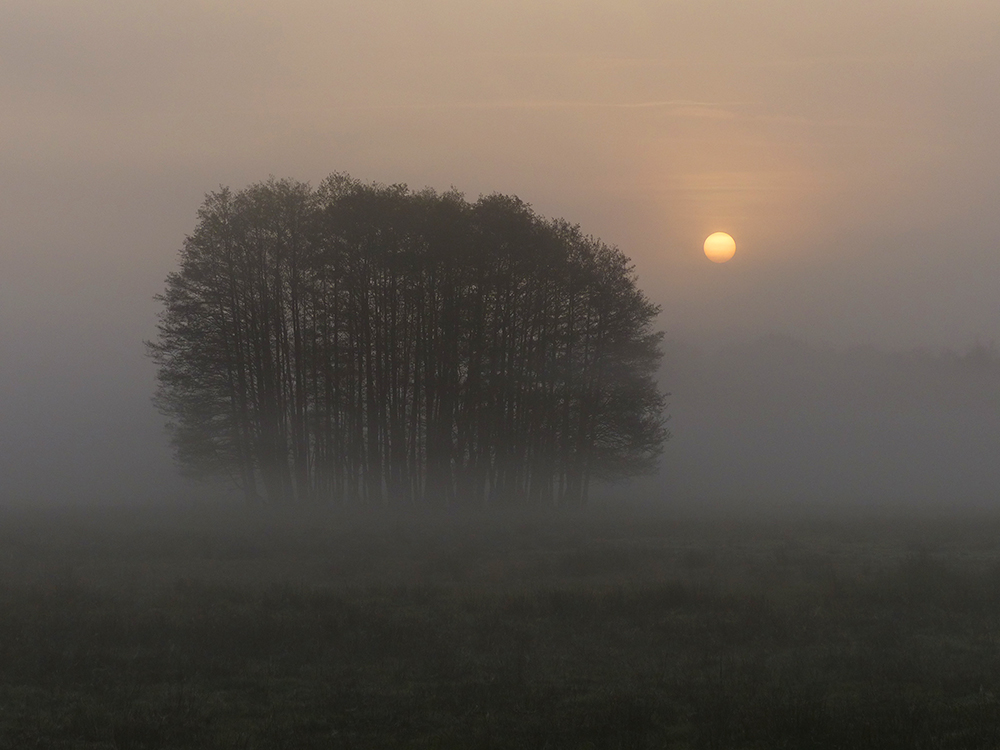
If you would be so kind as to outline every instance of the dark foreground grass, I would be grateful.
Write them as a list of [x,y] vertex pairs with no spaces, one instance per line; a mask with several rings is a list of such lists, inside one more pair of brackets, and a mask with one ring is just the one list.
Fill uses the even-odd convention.
[[197,519],[151,514],[88,516],[32,514],[5,515],[0,533],[0,744],[15,748],[1000,748],[1000,525],[988,519],[912,522],[861,520],[721,522],[670,521],[647,516],[479,517],[416,523],[413,519]]

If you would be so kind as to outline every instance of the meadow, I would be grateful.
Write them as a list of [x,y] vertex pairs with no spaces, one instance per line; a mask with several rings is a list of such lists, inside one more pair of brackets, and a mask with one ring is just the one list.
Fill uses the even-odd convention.
[[685,515],[605,508],[583,513],[512,513],[417,515],[272,514],[190,509],[8,510],[0,512],[0,748],[243,748],[880,748],[994,748],[1000,746],[1000,515],[830,513]]

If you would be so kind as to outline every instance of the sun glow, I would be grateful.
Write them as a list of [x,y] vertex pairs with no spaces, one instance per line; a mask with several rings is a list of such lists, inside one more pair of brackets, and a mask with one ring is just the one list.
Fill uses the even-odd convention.
[[735,241],[728,233],[722,232],[715,232],[706,239],[704,245],[704,251],[706,256],[712,261],[716,263],[725,263],[734,257],[736,250],[736,245]]

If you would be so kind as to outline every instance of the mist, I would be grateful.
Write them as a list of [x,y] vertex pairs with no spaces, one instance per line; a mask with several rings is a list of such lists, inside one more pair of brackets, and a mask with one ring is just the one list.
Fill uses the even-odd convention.
[[[177,478],[150,395],[155,383],[141,341],[154,337],[159,294],[204,194],[223,184],[237,189],[272,174],[313,181],[339,169],[365,180],[463,190],[470,198],[497,191],[519,195],[545,216],[562,216],[634,258],[640,287],[663,308],[661,327],[672,341],[662,382],[672,396],[673,432],[658,481],[664,501],[728,495],[743,485],[755,496],[931,498],[943,503],[988,496],[992,476],[980,437],[994,413],[987,380],[959,374],[965,351],[995,341],[1000,327],[994,280],[1000,275],[996,123],[1000,11],[985,3],[840,3],[827,9],[794,3],[586,3],[580,7],[426,2],[404,9],[388,2],[353,6],[302,1],[283,4],[109,3],[84,11],[71,2],[10,2],[0,12],[0,88],[5,104],[0,120],[0,470],[6,501],[61,503],[163,500],[200,491]],[[703,237],[723,227],[738,239],[737,258],[714,268],[699,253]],[[806,348],[800,359],[756,343],[771,336],[790,337]],[[728,355],[716,351],[719,340],[738,342]],[[877,396],[880,374],[895,384]],[[926,392],[940,376],[944,392]]]
[[[981,0],[584,0],[544,3],[521,0],[284,0],[4,0],[0,7],[0,737],[3,747],[283,748],[396,747],[997,748],[1000,744],[1000,460],[1000,295],[1000,3]],[[202,225],[206,195],[263,186],[239,222]],[[667,397],[669,438],[651,473],[591,488],[590,475],[644,469],[663,437],[656,384]],[[717,230],[733,235],[737,254],[723,265],[706,260],[701,243]],[[356,202],[312,191],[331,173],[351,174]],[[194,482],[181,471],[208,466],[223,476]],[[651,329],[664,332],[659,370]],[[146,348],[168,331],[175,348]],[[358,355],[341,369],[340,345]],[[298,345],[302,321],[313,348]]]
[[1000,471],[992,457],[992,437],[1000,415],[1000,363],[993,348],[981,345],[960,352],[923,350],[888,351],[871,347],[814,347],[790,337],[774,335],[747,341],[698,343],[674,339],[667,343],[663,385],[670,390],[672,440],[667,444],[658,481],[650,482],[648,491],[682,507],[800,508],[816,507],[904,512],[910,510],[966,511],[995,503]]

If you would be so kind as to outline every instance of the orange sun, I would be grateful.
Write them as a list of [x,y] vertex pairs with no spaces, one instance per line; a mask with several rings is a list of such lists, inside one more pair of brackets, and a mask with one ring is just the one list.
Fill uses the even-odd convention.
[[706,239],[704,245],[704,251],[706,256],[712,261],[716,263],[725,263],[734,257],[736,250],[736,244],[734,239],[728,234],[724,232],[715,232]]

